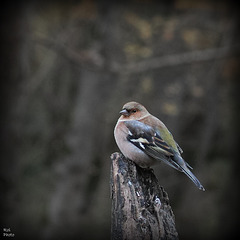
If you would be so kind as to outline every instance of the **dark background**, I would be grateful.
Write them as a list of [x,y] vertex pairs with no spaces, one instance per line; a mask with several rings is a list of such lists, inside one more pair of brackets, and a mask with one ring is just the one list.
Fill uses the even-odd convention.
[[110,226],[111,206],[109,180],[110,176],[110,154],[118,150],[113,137],[113,130],[123,104],[131,100],[135,100],[145,105],[150,112],[161,119],[168,127],[184,151],[183,156],[194,168],[194,172],[206,188],[206,192],[199,191],[187,177],[163,164],[153,167],[160,183],[168,193],[175,216],[180,239],[229,239],[238,232],[239,222],[238,176],[239,172],[238,156],[239,130],[239,104],[240,48],[238,7],[228,1],[194,1],[186,0],[164,1],[128,1],[116,4],[109,1],[86,1],[29,1],[9,2],[1,7],[1,173],[0,177],[1,195],[1,235],[4,228],[10,228],[16,239],[110,239]]

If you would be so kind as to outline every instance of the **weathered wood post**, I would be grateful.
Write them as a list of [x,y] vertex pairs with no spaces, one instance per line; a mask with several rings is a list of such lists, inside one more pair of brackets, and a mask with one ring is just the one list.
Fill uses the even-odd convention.
[[131,161],[126,159],[121,153],[113,153],[111,156],[112,163],[111,174],[112,202],[111,236],[113,240],[147,240],[170,239],[178,239],[178,234],[176,230],[174,215],[170,205],[167,194],[162,187],[160,187],[157,179],[151,170],[141,168]]

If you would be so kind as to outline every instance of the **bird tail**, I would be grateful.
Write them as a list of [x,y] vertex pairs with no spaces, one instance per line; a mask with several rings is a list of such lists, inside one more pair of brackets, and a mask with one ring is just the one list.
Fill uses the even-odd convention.
[[205,191],[204,187],[202,185],[195,175],[186,167],[187,168],[182,168],[183,172],[188,176],[199,189]]
[[177,169],[185,173],[193,182],[200,190],[205,191],[204,187],[202,185],[195,175],[194,175],[188,167],[188,166],[184,160],[183,160],[181,156],[177,155],[175,155],[174,158],[174,160],[178,163],[179,169]]

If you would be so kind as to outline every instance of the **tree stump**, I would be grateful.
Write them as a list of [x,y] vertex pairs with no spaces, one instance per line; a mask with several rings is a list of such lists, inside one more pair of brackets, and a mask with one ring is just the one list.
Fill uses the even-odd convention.
[[154,174],[152,169],[145,169],[138,167],[133,161],[126,159],[121,153],[114,153],[110,156],[112,161],[111,173],[112,203],[111,235],[112,240],[147,240],[170,239],[178,239],[178,234],[175,225],[175,218],[173,212],[169,203],[169,199],[167,194],[159,184],[157,179]]

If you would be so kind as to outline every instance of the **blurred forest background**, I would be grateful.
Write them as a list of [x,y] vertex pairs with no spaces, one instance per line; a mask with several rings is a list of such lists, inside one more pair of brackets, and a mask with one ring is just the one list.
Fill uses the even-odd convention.
[[113,130],[123,104],[130,100],[135,100],[145,105],[150,112],[161,119],[168,127],[184,151],[183,156],[194,168],[194,172],[206,189],[206,192],[199,191],[187,177],[163,164],[153,167],[160,183],[168,193],[175,216],[180,239],[229,239],[238,231],[239,221],[238,177],[239,104],[240,48],[238,9],[228,1],[207,0],[203,1],[180,0],[164,1],[125,1],[119,2],[86,0],[79,1],[22,1],[4,4],[1,10],[1,152],[0,184],[1,188],[1,232],[3,227],[10,228],[16,239],[110,239],[110,227],[111,205],[109,179],[110,181],[110,154],[118,150],[113,137]]

